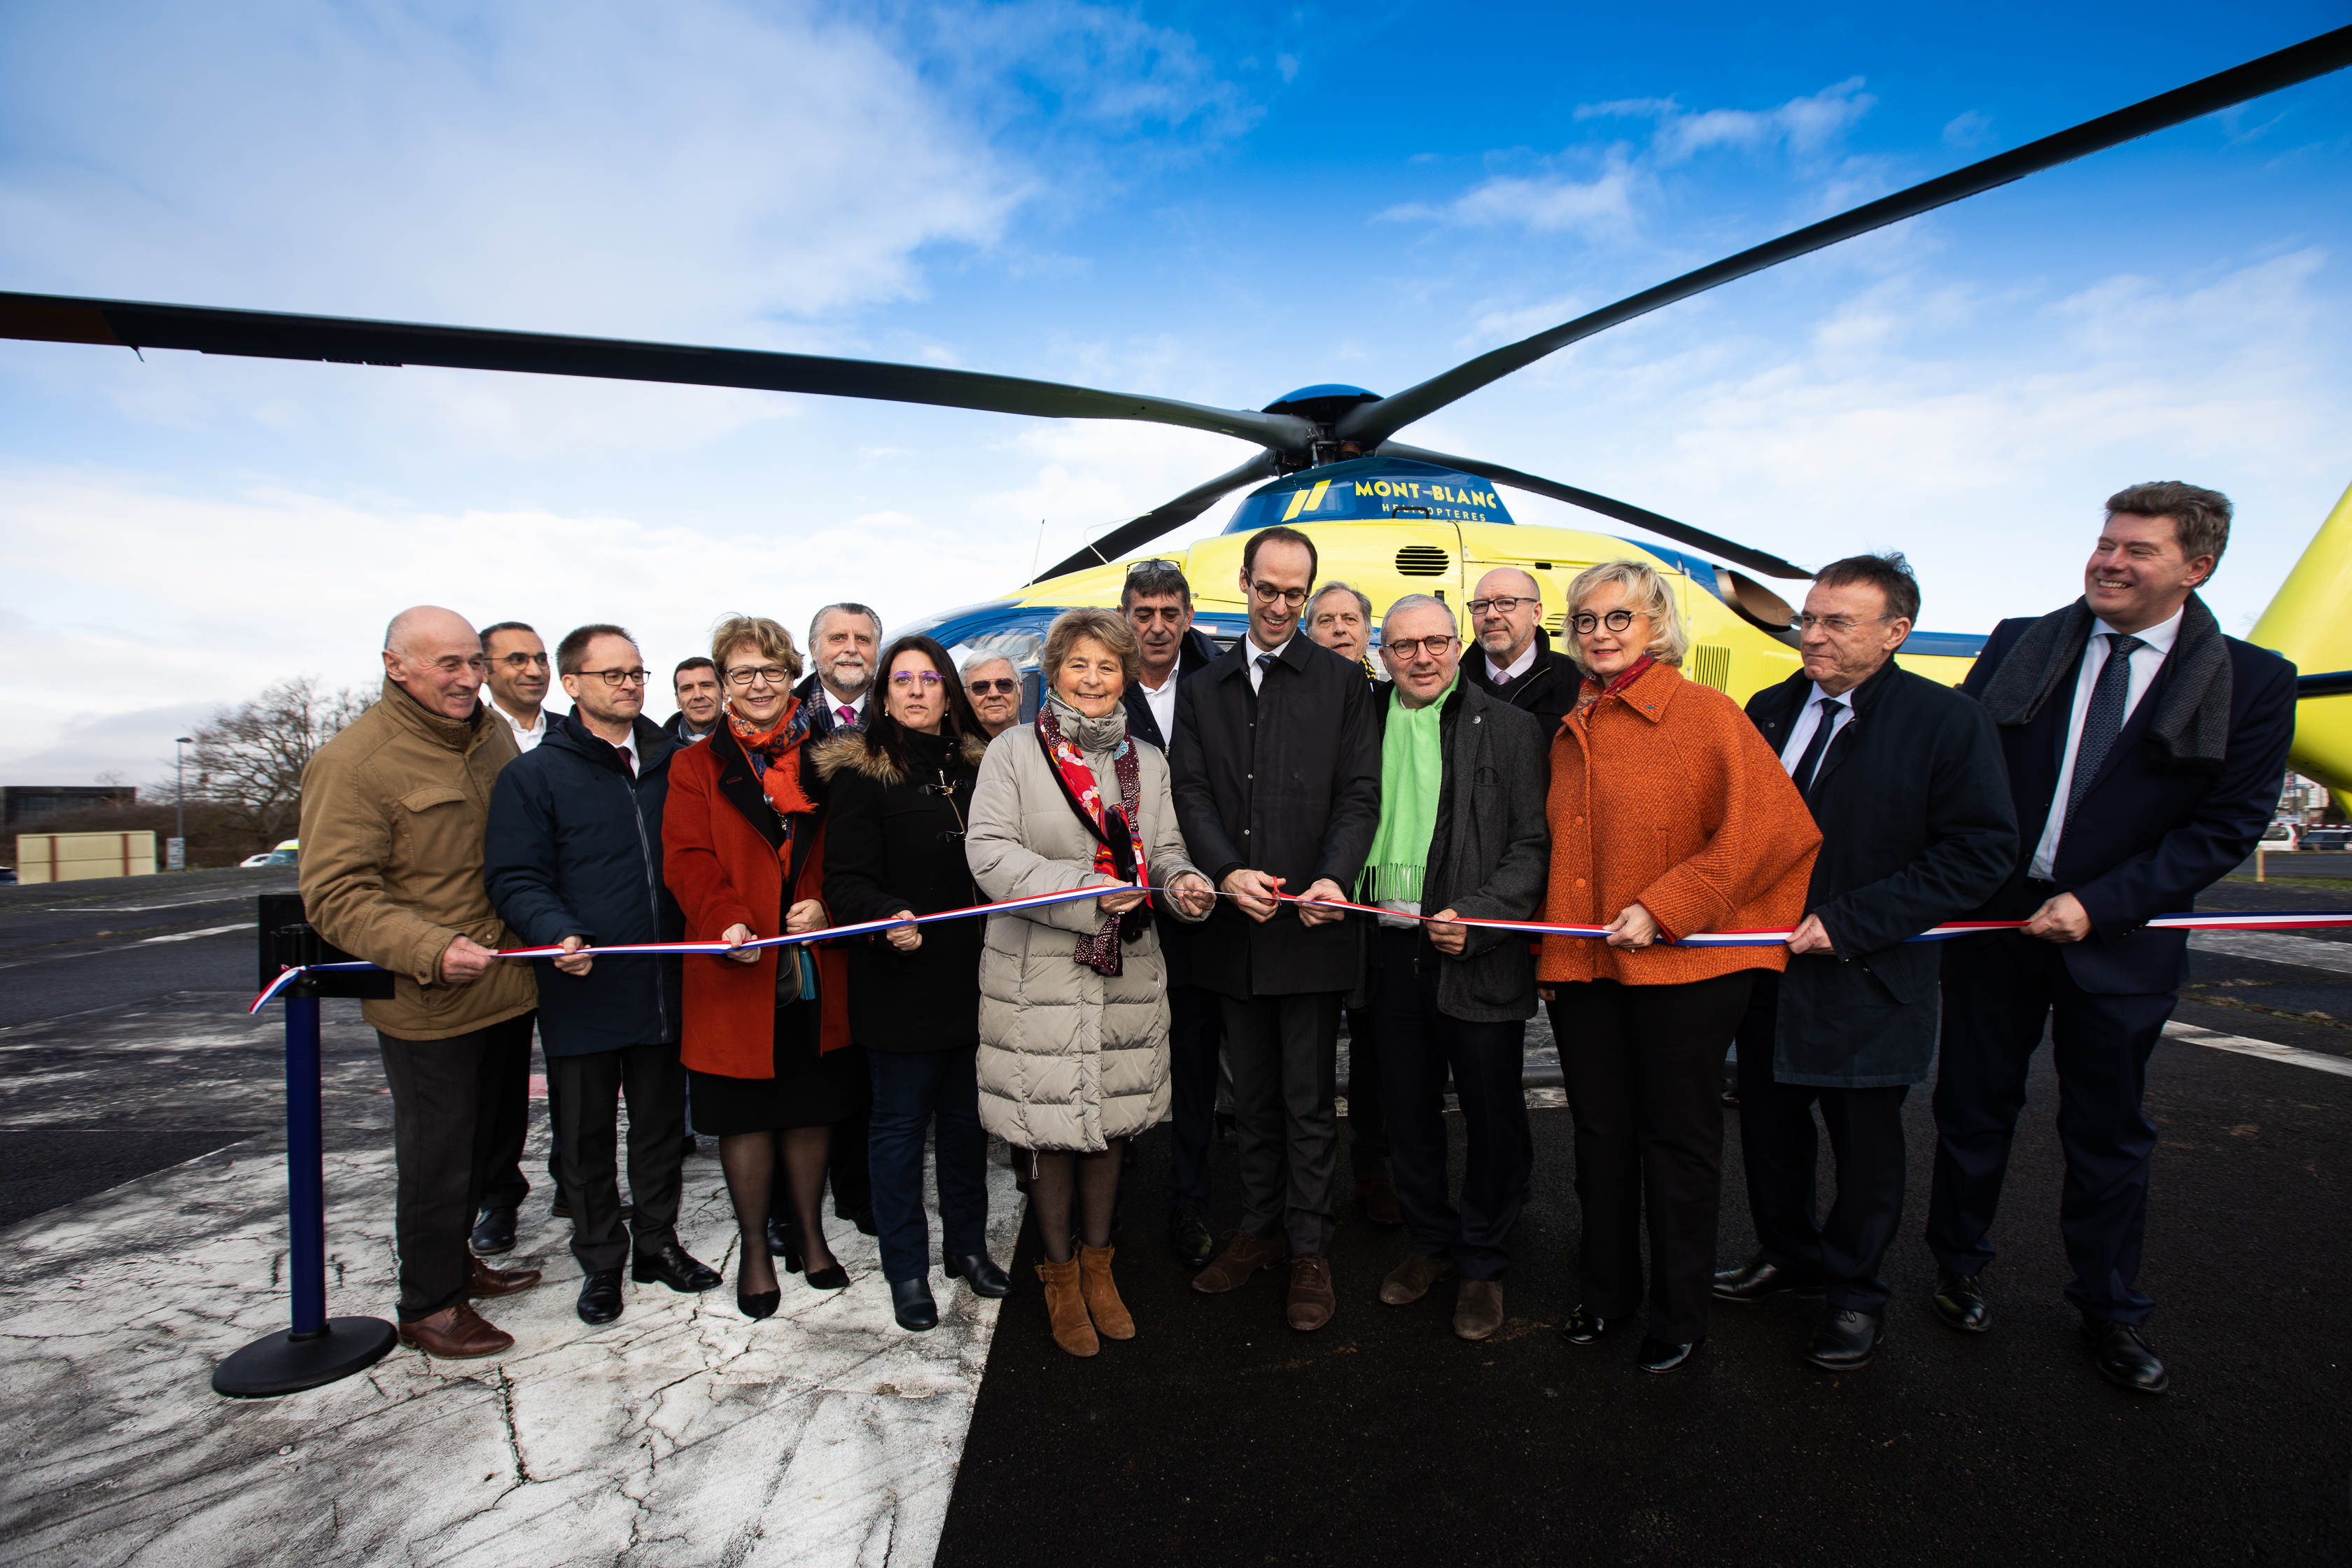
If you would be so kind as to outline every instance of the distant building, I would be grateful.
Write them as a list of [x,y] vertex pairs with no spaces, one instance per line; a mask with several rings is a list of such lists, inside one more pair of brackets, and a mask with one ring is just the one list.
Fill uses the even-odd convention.
[[129,785],[97,785],[89,786],[0,786],[0,827],[9,831],[64,814],[107,805],[123,808],[136,804],[136,787]]

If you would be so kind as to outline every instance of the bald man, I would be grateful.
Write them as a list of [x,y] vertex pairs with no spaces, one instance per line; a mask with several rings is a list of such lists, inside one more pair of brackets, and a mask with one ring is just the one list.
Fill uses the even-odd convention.
[[1462,661],[1462,674],[1490,695],[1538,719],[1547,748],[1564,716],[1574,710],[1581,677],[1570,658],[1553,649],[1542,626],[1541,585],[1529,571],[1498,566],[1481,577],[1466,607],[1477,648]]
[[479,700],[488,665],[471,622],[446,608],[420,605],[395,616],[384,634],[384,684],[378,700],[315,754],[303,775],[300,802],[301,889],[310,923],[330,942],[394,973],[394,995],[363,1003],[363,1018],[376,1029],[394,1114],[400,1341],[444,1360],[497,1355],[514,1342],[475,1312],[473,1300],[507,1295],[539,1282],[538,1270],[496,1270],[473,1255],[467,1243],[490,1159],[491,1105],[518,1053],[528,1056],[537,986],[529,963],[497,960],[493,950],[516,943],[492,906],[484,884],[484,837],[493,782],[519,753],[510,726],[489,716]]

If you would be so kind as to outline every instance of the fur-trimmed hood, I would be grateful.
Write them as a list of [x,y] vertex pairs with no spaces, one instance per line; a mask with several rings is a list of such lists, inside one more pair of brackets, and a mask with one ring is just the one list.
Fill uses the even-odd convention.
[[[867,731],[859,731],[836,734],[814,744],[810,752],[820,779],[829,784],[843,770],[854,770],[887,787],[894,787],[905,782],[905,773]],[[986,752],[986,742],[974,737],[961,737],[961,754],[967,764],[976,769]]]

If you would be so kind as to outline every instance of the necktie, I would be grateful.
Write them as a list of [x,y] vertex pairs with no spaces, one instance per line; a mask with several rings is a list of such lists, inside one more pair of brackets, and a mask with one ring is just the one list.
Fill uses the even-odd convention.
[[1814,776],[1832,738],[1838,716],[1845,705],[1837,700],[1825,697],[1818,700],[1819,717],[1816,727],[1791,775],[1792,781],[1802,795],[1809,796]]
[[1507,670],[1494,677],[1492,684],[1496,690],[1501,690],[1509,685],[1513,678]]
[[627,748],[615,748],[620,753],[625,772],[633,782],[635,777],[635,764],[633,753]]
[[2120,731],[2126,714],[2131,654],[2146,645],[2144,640],[2126,634],[2106,633],[2110,651],[2097,679],[2084,713],[2066,806],[2068,823],[2094,783]]
[[856,725],[856,716],[855,709],[845,704],[838,709],[837,712],[839,726],[845,729],[854,729]]

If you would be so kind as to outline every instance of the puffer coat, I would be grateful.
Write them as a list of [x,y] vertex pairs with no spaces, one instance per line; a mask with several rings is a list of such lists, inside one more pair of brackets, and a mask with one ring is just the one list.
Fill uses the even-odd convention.
[[[987,1131],[1022,1148],[1093,1152],[1168,1119],[1171,1104],[1167,970],[1153,925],[1122,949],[1121,973],[1109,977],[1075,961],[1076,942],[1099,930],[1105,915],[1093,900],[990,917],[981,963],[980,1110]],[[974,879],[991,901],[1116,881],[1092,869],[1096,843],[1063,792],[1032,724],[1003,731],[989,745],[975,788],[967,852]],[[1150,880],[1160,887],[1194,868],[1177,826],[1164,754],[1142,744],[1138,750],[1139,831]],[[1065,733],[1079,743],[1107,803],[1119,799],[1111,750],[1087,742],[1126,732],[1123,709],[1083,737],[1066,715]],[[1153,903],[1191,921],[1166,894]]]

